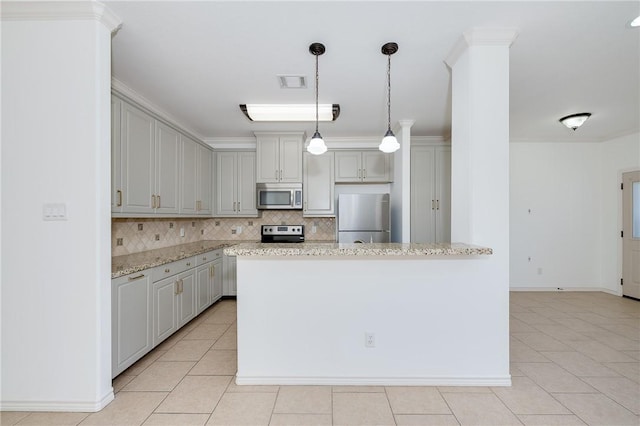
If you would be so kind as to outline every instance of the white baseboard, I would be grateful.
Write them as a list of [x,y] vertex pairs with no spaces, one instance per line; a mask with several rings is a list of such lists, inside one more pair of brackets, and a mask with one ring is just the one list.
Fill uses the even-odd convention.
[[65,401],[0,401],[0,411],[20,411],[43,412],[97,412],[101,410],[114,400],[114,394],[112,389],[102,400],[95,402],[87,402],[77,401],[73,402]]
[[513,292],[603,292],[617,296],[622,296],[622,292],[617,292],[607,288],[597,287],[522,287],[518,286],[516,287],[512,286],[508,289]]
[[237,376],[235,381],[237,385],[329,385],[338,386],[342,385],[359,386],[511,386],[511,375],[496,377],[396,377],[287,377],[265,377]]

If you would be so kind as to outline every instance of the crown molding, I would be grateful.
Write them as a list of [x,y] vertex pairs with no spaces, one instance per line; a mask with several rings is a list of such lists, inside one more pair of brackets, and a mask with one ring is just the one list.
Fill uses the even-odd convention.
[[41,21],[94,20],[101,23],[111,32],[117,31],[122,25],[122,20],[106,6],[100,2],[90,1],[3,1],[0,13],[1,20],[6,21]]
[[445,59],[445,63],[451,68],[455,65],[462,54],[469,46],[501,46],[510,47],[519,34],[519,30],[515,28],[471,28],[463,33]]
[[256,137],[210,137],[203,139],[204,142],[216,150],[220,150],[251,149],[256,149]]
[[437,146],[446,145],[450,145],[450,139],[446,139],[445,137],[439,136],[411,136],[411,146],[432,146],[439,145]]
[[169,113],[165,111],[157,105],[147,99],[142,95],[130,88],[112,76],[111,85],[112,92],[143,109],[162,121],[163,121],[192,138],[200,142],[204,140],[202,136],[190,130],[177,119]]

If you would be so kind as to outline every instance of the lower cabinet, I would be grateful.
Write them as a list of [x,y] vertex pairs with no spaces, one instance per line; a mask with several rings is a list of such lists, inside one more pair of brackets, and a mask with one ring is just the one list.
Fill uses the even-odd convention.
[[112,280],[112,377],[116,376],[134,363],[152,349],[153,345],[151,333],[152,325],[151,287],[152,283],[150,272],[141,272]]
[[124,371],[152,349],[222,297],[223,293],[223,265],[222,248],[210,252],[118,278],[112,280],[112,378]]
[[228,256],[224,255],[224,283],[223,296],[237,296],[237,287],[236,260],[237,260],[236,256]]
[[195,296],[196,294],[196,277],[195,270],[192,269],[176,275],[153,283],[152,291],[153,297],[153,346],[157,345],[168,337],[196,316]]

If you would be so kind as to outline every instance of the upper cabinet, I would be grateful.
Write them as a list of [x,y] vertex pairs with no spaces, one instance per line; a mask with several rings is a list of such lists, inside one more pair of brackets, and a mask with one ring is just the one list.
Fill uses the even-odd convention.
[[303,154],[304,164],[303,197],[304,203],[303,216],[307,217],[324,216],[335,216],[334,199],[334,152],[328,152],[321,155],[313,155],[306,152]]
[[221,217],[228,216],[241,216],[258,217],[256,206],[256,182],[255,178],[256,166],[256,153],[252,151],[221,151],[216,153],[216,167],[215,216]]
[[256,170],[256,182],[261,183],[298,183],[302,182],[302,155],[305,133],[256,133],[257,143],[256,155],[257,159]]
[[182,169],[181,178],[182,185],[180,209],[180,213],[186,215],[212,215],[212,175],[213,169],[212,164],[213,160],[211,151],[186,136],[182,135]]
[[116,96],[112,96],[112,183],[112,212],[114,216],[125,217],[132,215],[137,217],[161,215],[167,216],[186,215],[212,215],[212,183],[213,163],[212,150],[185,136],[166,123],[155,118],[148,113]]
[[391,160],[392,156],[377,150],[346,150],[335,152],[335,183],[383,183],[392,182]]

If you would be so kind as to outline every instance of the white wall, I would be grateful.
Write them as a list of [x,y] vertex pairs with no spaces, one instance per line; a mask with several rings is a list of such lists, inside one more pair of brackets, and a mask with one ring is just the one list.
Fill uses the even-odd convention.
[[[5,410],[96,411],[113,399],[110,377],[110,172],[110,56],[111,28],[88,15],[85,20],[14,20],[2,22],[2,185],[0,194],[2,199],[2,344],[0,409]],[[67,221],[43,221],[43,203],[65,203]],[[3,19],[12,9],[3,4]],[[95,8],[89,1],[80,7]]]
[[511,249],[510,272],[510,288],[515,289],[553,289],[560,288],[605,290],[619,295],[620,261],[619,235],[621,220],[619,185],[621,171],[640,166],[640,136],[636,135],[600,143],[568,143],[518,142],[510,144],[510,214],[511,218],[510,233]]

